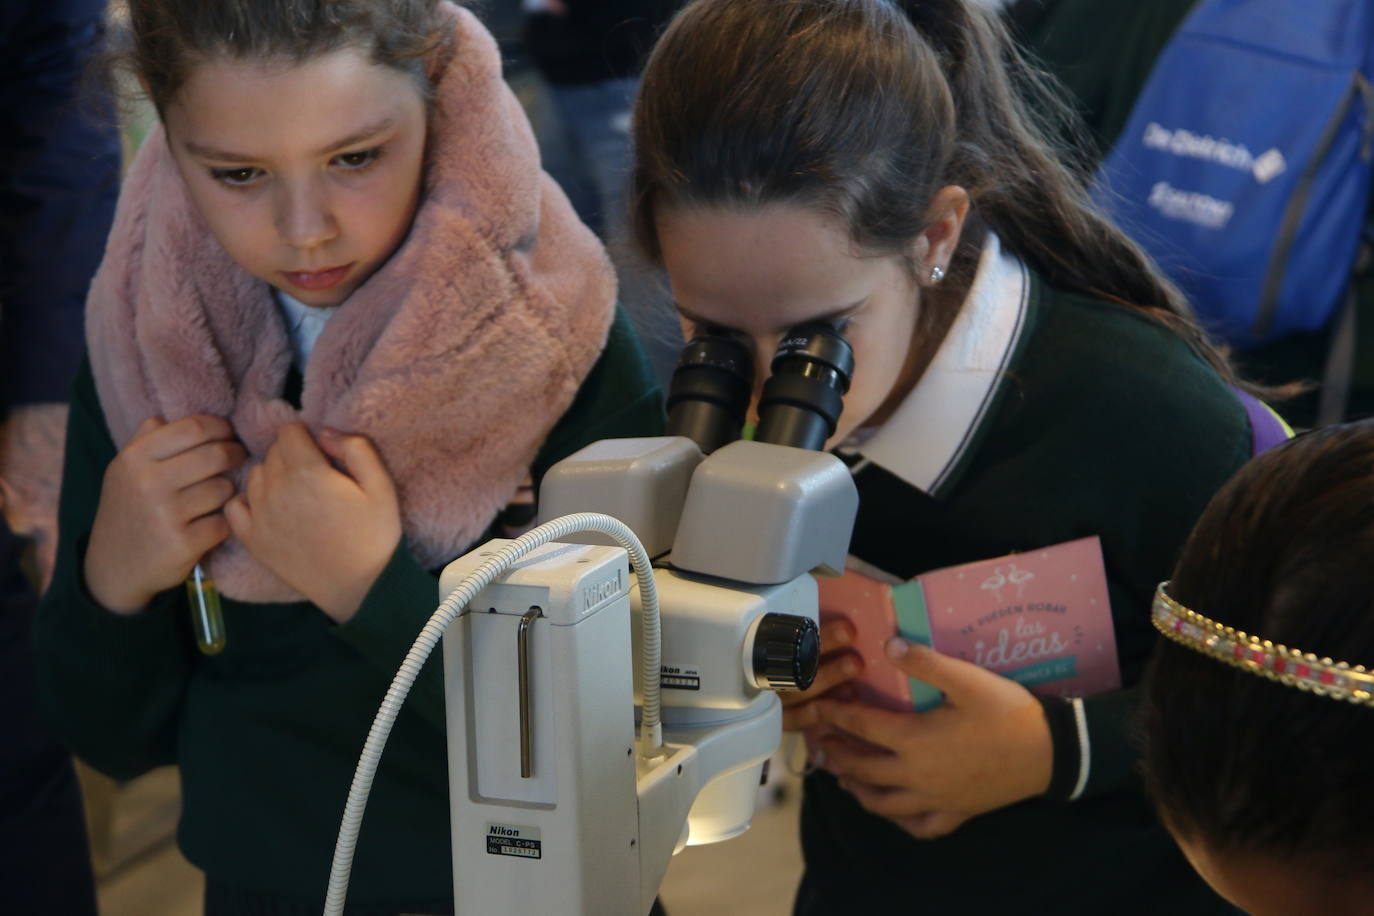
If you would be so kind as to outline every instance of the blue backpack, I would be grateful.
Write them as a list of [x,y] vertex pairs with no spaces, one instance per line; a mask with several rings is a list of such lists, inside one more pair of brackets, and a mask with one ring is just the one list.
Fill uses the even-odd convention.
[[1374,153],[1374,0],[1200,0],[1160,55],[1122,133],[1100,168],[1095,193],[1099,202],[1186,293],[1207,329],[1239,350],[1252,348],[1294,332],[1315,332],[1327,327],[1346,296],[1370,197]]

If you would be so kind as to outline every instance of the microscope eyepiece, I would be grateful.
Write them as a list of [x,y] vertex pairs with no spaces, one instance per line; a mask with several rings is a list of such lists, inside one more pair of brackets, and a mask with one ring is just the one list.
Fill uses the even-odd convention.
[[855,365],[851,345],[832,325],[822,322],[808,322],[789,329],[780,344],[771,365],[772,373],[764,386],[759,407],[760,418],[755,440],[819,451],[834,432],[843,406],[843,396],[849,389]]
[[754,379],[753,361],[749,346],[737,336],[724,331],[708,331],[693,338],[682,351],[672,377],[667,403],[667,433],[671,436],[684,436],[693,440],[705,455],[739,438],[752,392]]

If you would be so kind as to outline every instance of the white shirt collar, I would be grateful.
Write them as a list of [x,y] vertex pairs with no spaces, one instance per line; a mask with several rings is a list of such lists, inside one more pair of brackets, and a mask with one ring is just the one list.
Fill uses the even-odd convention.
[[1022,260],[1001,248],[999,237],[989,231],[969,295],[927,370],[894,413],[855,449],[863,458],[853,469],[857,472],[869,461],[877,464],[919,489],[932,494],[948,481],[989,412],[1024,329],[1029,305],[1030,277]]
[[304,304],[278,289],[273,288],[273,293],[285,322],[293,353],[293,360],[297,370],[303,373],[319,337],[328,321],[337,311],[339,307],[315,307]]

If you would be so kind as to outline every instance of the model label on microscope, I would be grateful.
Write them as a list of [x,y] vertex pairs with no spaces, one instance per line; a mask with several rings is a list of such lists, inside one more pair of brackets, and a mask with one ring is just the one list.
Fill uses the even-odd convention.
[[661,665],[661,687],[665,688],[700,691],[700,670],[698,665]]
[[542,844],[540,830],[536,827],[489,823],[487,838],[487,853],[494,855],[512,856],[521,858],[542,859]]

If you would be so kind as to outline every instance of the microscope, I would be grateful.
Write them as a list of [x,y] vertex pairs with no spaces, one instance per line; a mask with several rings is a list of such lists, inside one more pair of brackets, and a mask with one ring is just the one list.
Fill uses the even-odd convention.
[[854,366],[850,346],[830,324],[808,322],[784,334],[762,392],[754,440],[739,439],[753,388],[753,362],[748,347],[731,333],[713,332],[696,337],[683,350],[668,396],[668,436],[597,441],[551,468],[541,483],[540,526],[518,540],[495,539],[446,566],[440,581],[441,605],[397,675],[364,750],[339,838],[326,913],[340,912],[362,806],[395,709],[439,636],[443,643],[456,912],[465,916],[645,916],[673,856],[685,846],[723,841],[748,829],[768,760],[780,743],[782,710],[776,692],[809,687],[819,662],[817,586],[811,575],[842,572],[859,501],[849,470],[822,446],[834,431]]

